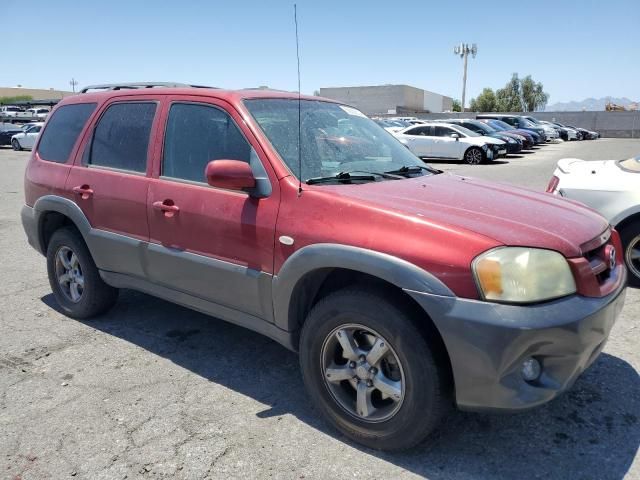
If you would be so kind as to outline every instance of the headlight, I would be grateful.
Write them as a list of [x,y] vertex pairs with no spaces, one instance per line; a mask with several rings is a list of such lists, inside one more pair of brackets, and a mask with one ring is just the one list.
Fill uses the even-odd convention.
[[482,296],[485,300],[509,303],[532,303],[562,297],[576,292],[576,285],[567,261],[560,253],[550,250],[521,247],[500,247],[484,253],[474,259],[472,266],[477,285]]

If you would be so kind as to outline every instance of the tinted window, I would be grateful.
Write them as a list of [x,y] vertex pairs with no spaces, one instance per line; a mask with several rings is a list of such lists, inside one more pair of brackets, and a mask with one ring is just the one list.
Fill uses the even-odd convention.
[[46,160],[62,163],[67,161],[76,142],[88,118],[92,114],[96,107],[95,103],[77,104],[60,106],[50,118],[47,127],[43,133],[39,143],[38,152],[41,157]]
[[411,135],[415,135],[428,136],[430,133],[430,128],[432,127],[425,126],[427,127],[423,126],[422,127],[418,127],[405,132],[405,134]]
[[131,103],[112,104],[101,117],[95,130],[88,163],[94,165],[140,172],[144,172],[146,168],[147,153],[151,129],[156,107],[155,103]]
[[442,137],[448,136],[455,132],[451,129],[447,127],[440,126],[436,126],[435,129],[435,136]]
[[170,109],[165,136],[164,152],[162,172],[163,176],[201,182],[205,181],[205,167],[210,161],[221,159],[239,160],[249,162],[251,154],[251,147],[229,115],[220,109],[210,106],[194,104],[173,104]]

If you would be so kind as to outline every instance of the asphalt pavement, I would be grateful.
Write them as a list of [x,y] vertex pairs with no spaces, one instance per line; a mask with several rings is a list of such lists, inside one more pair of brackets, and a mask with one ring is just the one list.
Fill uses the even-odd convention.
[[[640,479],[640,291],[629,289],[626,304],[602,355],[566,394],[547,405],[522,414],[501,415],[454,412],[434,436],[414,450],[398,454],[381,453],[351,443],[328,426],[314,410],[303,388],[296,355],[270,340],[249,331],[143,294],[124,290],[115,309],[92,321],[77,321],[61,315],[49,290],[44,259],[27,245],[18,214],[23,201],[23,172],[29,153],[0,149],[0,478],[17,479],[277,478],[290,479],[376,478],[483,479]],[[640,153],[640,140],[604,139],[594,141],[553,144],[487,165],[473,166],[439,162],[431,164],[444,170],[544,190],[558,158],[576,157],[588,160],[629,157]]]

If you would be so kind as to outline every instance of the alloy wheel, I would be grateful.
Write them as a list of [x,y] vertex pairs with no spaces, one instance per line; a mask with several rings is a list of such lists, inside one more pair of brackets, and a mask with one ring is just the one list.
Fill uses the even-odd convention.
[[482,153],[479,149],[473,148],[472,147],[465,155],[467,163],[475,165],[480,164],[482,161]]
[[68,246],[63,246],[58,249],[55,258],[55,267],[56,277],[61,290],[67,299],[77,304],[81,300],[84,290],[84,278],[81,266],[77,256]]
[[631,272],[635,277],[640,279],[640,234],[634,238],[629,243],[625,252],[625,257],[626,263],[628,267]]
[[362,421],[374,423],[388,420],[397,413],[404,399],[405,391],[405,382],[402,366],[391,345],[381,335],[370,328],[357,324],[346,324],[334,329],[326,338],[322,347],[321,360],[322,375],[326,386],[335,400],[345,411]]

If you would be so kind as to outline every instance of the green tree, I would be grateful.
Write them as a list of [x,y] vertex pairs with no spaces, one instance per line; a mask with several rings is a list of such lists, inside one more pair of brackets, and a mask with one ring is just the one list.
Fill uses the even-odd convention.
[[0,97],[0,105],[9,105],[19,101],[29,101],[33,100],[33,97],[29,95],[21,95],[17,96],[8,96]]
[[470,110],[476,112],[496,112],[496,96],[494,92],[491,88],[484,88],[482,92],[476,98],[471,100],[470,105]]
[[531,112],[544,108],[548,101],[549,95],[544,92],[542,83],[534,81],[530,75],[520,80],[521,87],[522,103],[523,103],[524,111]]
[[523,111],[521,92],[521,83],[517,73],[514,73],[510,81],[503,88],[496,90],[496,96],[497,110],[500,112],[519,112]]
[[462,111],[461,102],[457,99],[453,99],[452,104],[452,111],[455,112],[460,112]]

